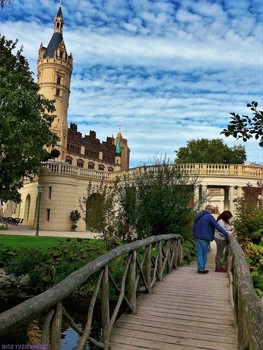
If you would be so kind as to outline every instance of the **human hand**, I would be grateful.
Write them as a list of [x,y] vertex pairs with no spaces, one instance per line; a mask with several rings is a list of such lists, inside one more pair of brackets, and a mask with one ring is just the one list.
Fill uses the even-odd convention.
[[228,236],[230,237],[234,237],[234,231],[228,231]]

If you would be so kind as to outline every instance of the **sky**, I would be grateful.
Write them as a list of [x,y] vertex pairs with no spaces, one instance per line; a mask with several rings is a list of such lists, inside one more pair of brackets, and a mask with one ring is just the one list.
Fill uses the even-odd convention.
[[[166,157],[172,161],[176,158],[176,152],[181,147],[185,147],[189,140],[206,138],[210,139],[221,138],[229,147],[245,145],[248,162],[263,164],[263,150],[255,140],[244,143],[231,137],[227,138],[219,133],[227,126],[233,112],[240,114],[253,115],[246,104],[256,100],[262,110],[263,100],[263,0],[77,0],[62,0],[62,11],[65,23],[63,35],[68,53],[72,53],[74,66],[71,81],[71,91],[68,115],[68,123],[76,123],[80,132],[84,135],[93,129],[101,141],[105,141],[108,136],[116,135],[120,126],[123,137],[127,139],[131,151],[130,167],[151,163],[152,159]],[[27,59],[36,80],[38,50],[42,42],[46,48],[53,33],[53,20],[59,8],[59,0],[12,0],[0,13],[0,34],[11,40],[18,39],[18,47],[23,46],[23,54]]]

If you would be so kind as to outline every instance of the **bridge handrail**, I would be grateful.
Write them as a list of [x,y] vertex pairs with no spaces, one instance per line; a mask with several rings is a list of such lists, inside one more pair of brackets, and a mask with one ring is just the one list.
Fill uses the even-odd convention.
[[[108,349],[111,330],[123,301],[125,301],[131,312],[136,313],[136,294],[137,296],[139,278],[141,278],[144,286],[144,290],[151,293],[152,288],[156,280],[161,280],[166,269],[168,273],[181,264],[182,254],[182,236],[175,234],[169,234],[167,235],[152,236],[114,249],[90,262],[70,275],[62,281],[56,285],[42,293],[0,314],[0,336],[14,330],[13,327],[44,312],[46,315],[42,333],[41,344],[50,344],[52,350],[60,350],[62,315],[65,317],[71,326],[81,337],[77,349],[83,349],[87,340],[101,348]],[[97,284],[90,303],[88,312],[87,323],[83,331],[78,327],[65,310],[62,305],[62,301],[68,297],[76,290],[87,281],[88,278],[96,272],[100,272]],[[90,334],[93,312],[98,293],[101,287],[102,337],[100,341],[91,338]],[[115,259],[128,253],[129,257],[126,262],[125,269],[121,283],[121,287],[117,286],[116,282],[112,280],[112,276],[109,271],[109,264]],[[120,293],[118,301],[112,316],[110,316],[109,299],[109,282],[110,278],[116,290]],[[137,257],[136,251],[141,248],[145,248],[144,255],[141,262]],[[128,285],[128,296],[125,295],[125,285]],[[128,273],[129,270],[128,282],[126,277]]]
[[246,259],[243,251],[235,238],[230,238],[230,243],[228,249],[228,270],[230,281],[231,300],[234,308],[235,319],[238,329],[238,349],[243,350],[247,349],[254,350],[259,350],[263,349],[263,303],[257,296],[254,289]]

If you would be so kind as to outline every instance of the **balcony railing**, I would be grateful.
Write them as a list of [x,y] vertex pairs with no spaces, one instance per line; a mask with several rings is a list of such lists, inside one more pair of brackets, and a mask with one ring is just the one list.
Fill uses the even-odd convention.
[[88,178],[88,179],[103,180],[109,180],[113,179],[112,172],[108,172],[96,170],[86,169],[75,166],[73,166],[65,162],[48,162],[46,163],[42,163],[40,170],[40,174],[43,175],[51,174],[53,175],[57,174],[58,175],[67,175]]
[[[263,166],[252,164],[228,164],[206,163],[189,163],[185,164],[177,164],[178,168],[188,175],[193,175],[202,177],[207,176],[227,176],[259,179],[263,179]],[[49,174],[65,175],[81,177],[93,180],[106,181],[111,181],[118,175],[122,175],[122,172],[109,172],[80,168],[64,162],[57,162],[52,162],[42,163],[40,174],[45,175]],[[131,176],[135,176],[141,172],[144,167],[131,168],[127,173]]]

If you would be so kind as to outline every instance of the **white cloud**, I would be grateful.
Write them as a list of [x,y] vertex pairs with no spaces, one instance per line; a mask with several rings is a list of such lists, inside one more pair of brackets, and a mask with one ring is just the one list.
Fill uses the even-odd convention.
[[[263,69],[262,23],[261,18],[263,11],[261,0],[230,0],[226,2],[207,0],[132,0],[95,0],[63,1],[64,29],[64,38],[68,52],[72,52],[74,60],[69,112],[69,122],[78,123],[80,132],[88,135],[90,129],[97,132],[97,137],[103,140],[116,133],[120,124],[131,149],[131,167],[148,160],[151,155],[167,153],[172,159],[175,155],[174,150],[184,146],[189,139],[203,138],[223,138],[220,132],[227,124],[230,118],[230,112],[244,114],[249,112],[245,105],[255,99],[262,107]],[[31,70],[36,73],[37,56],[40,43],[47,45],[53,33],[53,19],[57,12],[59,2],[54,0],[37,1],[25,0],[13,0],[0,13],[0,33],[11,39],[19,39],[19,46],[23,45],[25,55],[29,61]],[[248,160],[263,163],[263,152],[256,142],[246,143]],[[239,144],[235,139],[224,138],[224,142],[231,146]]]

